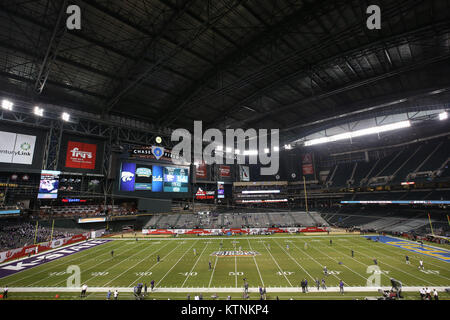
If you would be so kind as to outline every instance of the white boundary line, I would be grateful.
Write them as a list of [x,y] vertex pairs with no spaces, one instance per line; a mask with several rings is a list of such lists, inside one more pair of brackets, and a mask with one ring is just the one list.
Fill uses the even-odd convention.
[[[171,293],[184,292],[188,293],[201,292],[205,293],[228,292],[236,292],[241,293],[243,289],[230,287],[228,288],[208,288],[204,287],[200,288],[179,288],[168,287],[164,288],[158,288],[153,290],[153,292],[167,292]],[[8,292],[81,292],[81,287],[11,287]],[[345,292],[377,292],[380,290],[391,290],[391,287],[345,287]],[[268,287],[267,291],[272,293],[281,292],[288,292],[301,293],[301,289],[297,287]],[[309,292],[325,293],[328,292],[339,292],[339,287],[329,287],[325,290],[318,290],[314,287],[308,288]],[[422,286],[415,286],[411,287],[402,287],[402,292],[415,292],[419,293],[419,290],[423,288]],[[109,287],[89,287],[87,292],[108,292]],[[117,287],[116,289],[120,292],[133,292],[134,288],[124,287]],[[438,286],[440,287],[431,287],[439,292],[444,292],[449,287]],[[249,288],[249,292],[254,293],[259,293],[259,288],[252,287],[254,288]]]

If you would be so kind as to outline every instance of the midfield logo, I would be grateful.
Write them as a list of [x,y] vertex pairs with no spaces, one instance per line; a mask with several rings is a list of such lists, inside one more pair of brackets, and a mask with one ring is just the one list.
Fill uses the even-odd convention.
[[252,257],[258,255],[260,255],[260,253],[256,251],[217,251],[210,254],[213,256],[221,257],[225,257],[240,256],[240,257],[244,256]]

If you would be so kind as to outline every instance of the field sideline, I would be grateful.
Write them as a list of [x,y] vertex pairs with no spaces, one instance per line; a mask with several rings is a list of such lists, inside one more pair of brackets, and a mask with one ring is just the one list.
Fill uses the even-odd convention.
[[[265,286],[272,295],[277,292],[285,296],[301,291],[299,288],[301,279],[307,279],[310,290],[309,295],[328,297],[334,300],[338,293],[334,294],[341,278],[349,295],[358,292],[373,292],[379,288],[367,287],[367,278],[377,276],[367,272],[367,268],[374,264],[373,259],[377,259],[381,272],[379,276],[382,287],[390,288],[390,277],[402,281],[405,291],[416,291],[420,287],[435,288],[442,292],[440,297],[447,299],[449,294],[441,291],[450,286],[450,273],[448,262],[429,256],[409,251],[386,244],[368,240],[359,235],[319,236],[292,235],[290,236],[253,236],[174,238],[136,239],[116,239],[78,253],[54,260],[0,279],[0,287],[8,285],[11,292],[21,291],[26,299],[24,291],[53,292],[62,292],[67,290],[68,266],[77,265],[81,271],[81,284],[86,283],[91,288],[97,288],[101,291],[117,288],[130,291],[139,282],[146,283],[150,288],[150,281],[154,279],[156,286],[155,295],[171,294],[184,296],[190,292],[231,292],[238,297],[243,290],[244,278],[246,278],[252,293],[260,286]],[[213,252],[239,250],[257,254],[246,256],[214,256]],[[329,290],[315,289],[315,279],[324,279]],[[419,258],[424,261],[425,270],[419,270],[418,265]],[[405,264],[405,255],[410,256],[411,264]],[[322,272],[325,265],[328,270],[328,277]],[[99,293],[99,299],[103,299],[103,293]],[[114,257],[110,256],[114,249]],[[354,250],[354,258],[350,255]],[[156,262],[159,254],[160,261]],[[332,239],[332,245],[328,242]]]

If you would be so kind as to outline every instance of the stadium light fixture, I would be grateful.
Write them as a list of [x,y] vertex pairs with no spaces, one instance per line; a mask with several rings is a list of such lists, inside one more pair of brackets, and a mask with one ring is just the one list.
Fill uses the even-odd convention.
[[63,113],[62,114],[62,119],[65,121],[69,121],[70,119],[70,114],[69,114],[65,112]]
[[351,132],[347,132],[327,137],[320,138],[314,139],[307,141],[303,144],[306,146],[310,146],[324,143],[331,142],[353,138],[373,134],[395,130],[410,127],[411,125],[410,121],[408,120],[385,125],[372,127]]
[[42,117],[43,115],[44,110],[41,108],[37,106],[35,106],[34,109],[33,113],[38,116]]
[[256,150],[245,150],[243,153],[243,155],[258,155],[258,151]]
[[286,150],[291,150],[292,148],[293,147],[289,144],[285,144],[284,147]]
[[3,109],[7,110],[12,111],[13,105],[14,104],[10,101],[6,99],[3,99],[2,102],[2,109]]
[[439,114],[439,120],[444,120],[448,119],[448,114],[447,112],[443,112]]
[[266,153],[266,154],[270,152],[269,148],[264,148],[264,153]]

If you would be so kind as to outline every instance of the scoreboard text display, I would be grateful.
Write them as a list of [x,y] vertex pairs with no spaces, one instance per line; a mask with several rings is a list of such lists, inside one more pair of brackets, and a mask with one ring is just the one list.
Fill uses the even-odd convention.
[[123,162],[121,166],[120,175],[119,191],[124,192],[147,191],[153,192],[176,193],[185,193],[189,192],[189,169],[185,167],[164,166],[160,165],[141,164],[130,162]]

